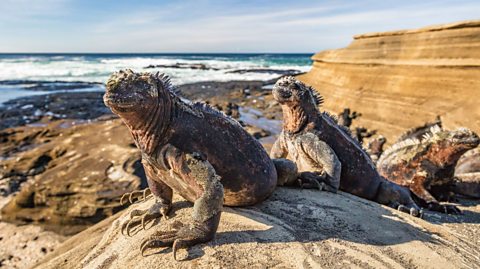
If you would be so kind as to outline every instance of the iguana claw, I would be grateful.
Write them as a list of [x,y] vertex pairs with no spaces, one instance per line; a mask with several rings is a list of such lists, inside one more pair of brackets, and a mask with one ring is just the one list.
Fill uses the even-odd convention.
[[126,199],[128,196],[128,200],[130,204],[133,204],[134,203],[134,199],[137,199],[136,203],[137,202],[141,202],[146,201],[152,197],[154,197],[153,196],[149,188],[147,188],[143,190],[136,190],[132,192],[123,194],[120,200],[120,205],[124,205],[126,203]]
[[389,203],[389,207],[396,209],[401,212],[403,212],[411,215],[412,216],[422,218],[423,216],[423,210],[419,209],[416,207],[412,205],[408,206],[410,205],[399,204],[398,202],[394,202],[390,204]]
[[142,256],[145,256],[145,252],[149,249],[153,249],[157,248],[168,247],[171,245],[174,259],[177,260],[177,251],[183,248],[187,248],[194,245],[210,241],[214,237],[215,231],[210,229],[211,223],[207,223],[194,225],[184,225],[182,224],[180,229],[176,230],[164,231],[158,231],[143,241],[142,242],[140,247]]
[[302,172],[297,179],[297,184],[302,188],[313,189],[317,189],[321,191],[327,191],[331,192],[336,193],[337,190],[333,187],[324,182],[326,180],[326,176],[325,174],[321,174],[309,172]]
[[431,210],[447,214],[450,214],[459,215],[464,213],[457,207],[453,205],[444,205],[437,203],[436,203],[433,202],[428,204],[428,209]]
[[152,220],[159,218],[167,215],[169,210],[169,206],[164,204],[160,202],[156,202],[151,208],[147,210],[133,210],[130,214],[130,219],[122,224],[121,232],[124,234],[126,233],[129,237],[132,229],[140,226],[145,229],[146,224]]

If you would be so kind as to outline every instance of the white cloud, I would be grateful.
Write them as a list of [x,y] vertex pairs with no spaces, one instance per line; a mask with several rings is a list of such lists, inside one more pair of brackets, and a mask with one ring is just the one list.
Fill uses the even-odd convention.
[[[407,4],[395,2],[388,8],[383,1],[380,7],[373,2],[363,3],[313,2],[306,6],[294,3],[287,5],[271,7],[265,6],[253,8],[247,11],[245,7],[238,8],[215,4],[208,1],[201,1],[203,7],[191,6],[196,3],[186,1],[154,6],[135,6],[122,12],[105,10],[98,16],[91,16],[75,26],[67,20],[65,24],[45,31],[45,37],[28,42],[29,35],[8,39],[0,44],[0,50],[71,51],[114,52],[304,52],[314,52],[322,49],[345,46],[350,42],[353,35],[367,32],[391,30],[426,26],[431,24],[444,23],[479,17],[480,3],[473,2],[462,4],[455,2],[422,2],[422,4]],[[0,5],[0,10],[6,2],[17,3],[16,7],[10,10],[13,15],[22,13],[21,18],[41,17],[55,16],[69,10],[69,1],[57,0],[33,1],[33,9],[27,12],[22,10],[28,2],[8,0]]]

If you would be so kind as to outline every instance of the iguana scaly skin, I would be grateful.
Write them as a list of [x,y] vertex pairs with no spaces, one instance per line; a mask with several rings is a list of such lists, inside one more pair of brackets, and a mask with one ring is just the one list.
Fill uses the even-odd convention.
[[455,169],[455,173],[458,174],[463,174],[480,172],[480,147],[477,147],[471,150],[470,150],[461,156],[462,157],[458,160],[457,165]]
[[457,180],[454,190],[455,193],[469,197],[480,199],[480,147],[470,150],[461,156],[461,157],[457,163],[455,170],[455,176]]
[[460,213],[459,209],[450,205],[441,205],[437,199],[448,199],[450,190],[454,183],[454,170],[458,160],[462,154],[478,145],[480,141],[479,137],[473,132],[465,128],[461,128],[453,131],[446,131],[435,125],[421,140],[415,139],[408,139],[395,144],[384,152],[377,163],[377,167],[380,173],[386,178],[400,185],[408,187],[415,196],[420,205],[428,208],[432,210],[447,213]]
[[[137,73],[128,70],[114,73],[108,81],[104,98],[105,104],[122,119],[130,130],[136,144],[142,153],[142,162],[146,172],[149,188],[156,200],[155,204],[147,211],[136,210],[131,213],[131,219],[122,225],[122,233],[125,229],[128,235],[133,227],[144,227],[145,222],[167,215],[170,209],[173,190],[194,204],[192,222],[175,231],[159,231],[151,237],[145,239],[141,246],[142,254],[148,249],[169,246],[173,246],[173,254],[179,248],[186,247],[211,240],[216,232],[220,218],[222,205],[235,206],[253,205],[267,198],[273,191],[277,183],[277,173],[273,162],[258,141],[251,136],[234,120],[202,103],[188,103],[178,97],[167,77],[161,74]],[[143,196],[148,198],[149,192],[137,192],[129,197],[131,201]],[[279,162],[292,169],[292,164],[284,160]]]
[[283,129],[272,149],[270,156],[274,158],[283,158],[287,157],[297,164],[301,181],[309,183],[317,181],[326,185],[328,189],[334,191],[339,188],[345,191],[361,197],[394,207],[417,216],[420,214],[419,209],[412,199],[407,189],[389,181],[380,176],[370,158],[360,145],[349,133],[347,129],[340,125],[327,113],[319,111],[318,106],[323,100],[313,88],[307,86],[293,77],[284,77],[275,84],[272,91],[275,100],[280,103],[283,113]]

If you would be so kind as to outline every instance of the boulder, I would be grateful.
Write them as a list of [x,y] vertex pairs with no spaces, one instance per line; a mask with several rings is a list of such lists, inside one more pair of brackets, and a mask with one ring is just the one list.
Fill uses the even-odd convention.
[[[37,264],[35,268],[347,268],[455,268],[467,266],[476,267],[480,266],[477,253],[478,237],[475,232],[478,221],[479,206],[475,212],[468,211],[460,218],[432,213],[426,213],[426,221],[342,192],[335,194],[313,190],[279,188],[269,199],[255,206],[240,208],[225,208],[215,240],[177,252],[179,261],[175,261],[170,247],[148,252],[143,258],[139,249],[142,239],[158,230],[168,230],[178,226],[178,222],[189,222],[192,205],[176,195],[169,219],[147,224],[147,230],[135,230],[130,237],[121,234],[121,227],[134,209],[146,209],[153,204],[153,199],[143,203],[133,205],[126,210],[111,217],[70,238]],[[454,230],[456,226],[447,223],[463,221],[461,229]]]

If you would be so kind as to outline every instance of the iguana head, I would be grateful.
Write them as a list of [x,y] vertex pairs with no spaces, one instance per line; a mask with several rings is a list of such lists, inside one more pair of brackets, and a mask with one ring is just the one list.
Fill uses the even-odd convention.
[[279,79],[274,86],[272,91],[274,99],[282,105],[293,106],[311,107],[315,107],[315,108],[323,102],[323,98],[312,88],[306,85],[302,82],[298,80],[291,76],[287,76]]
[[291,76],[286,76],[277,81],[272,90],[274,99],[282,106],[283,116],[284,117],[283,124],[284,130],[293,133],[300,131],[308,121],[309,117],[318,113],[318,106],[323,102],[323,98],[312,88]]
[[387,140],[386,139],[384,136],[381,135],[376,138],[375,138],[370,141],[369,142],[367,147],[371,153],[376,154],[381,154],[383,151],[383,147],[385,144]]
[[478,146],[480,142],[480,139],[477,134],[470,130],[466,128],[460,128],[452,131],[442,130],[438,127],[433,127],[431,132],[425,135],[423,140],[430,140],[431,144],[430,148],[436,161],[445,165],[455,164],[458,160],[465,152]]
[[115,114],[119,115],[126,124],[132,131],[134,138],[142,137],[145,141],[151,138],[148,134],[151,133],[161,134],[168,124],[173,106],[173,101],[176,97],[168,77],[162,74],[156,73],[136,73],[131,70],[121,70],[121,71],[113,73],[106,83],[106,92],[104,96],[104,102]]
[[106,83],[106,92],[104,96],[104,102],[115,114],[122,114],[137,113],[143,110],[146,111],[158,103],[159,97],[161,95],[165,95],[166,91],[165,88],[170,85],[167,78],[162,74],[136,73],[128,69],[113,73]]

